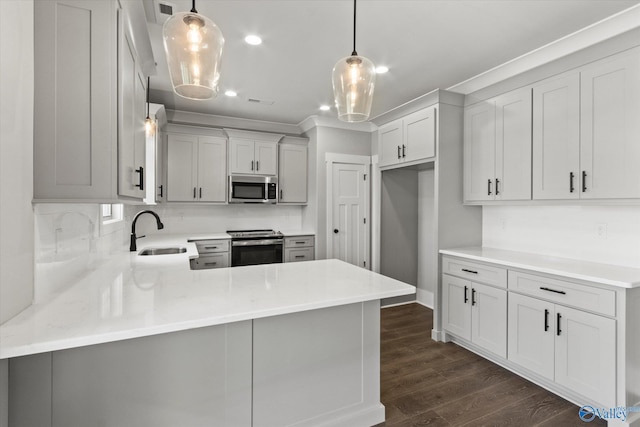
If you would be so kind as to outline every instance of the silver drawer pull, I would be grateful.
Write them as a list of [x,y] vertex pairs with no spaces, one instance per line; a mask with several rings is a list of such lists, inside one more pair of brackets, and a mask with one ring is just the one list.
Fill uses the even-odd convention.
[[561,291],[545,287],[540,287],[540,290],[542,290],[559,294],[566,295],[566,293],[565,291]]
[[206,246],[205,249],[216,249],[219,247],[215,246]]
[[208,262],[203,264],[206,266],[213,266],[217,265],[217,262]]
[[461,271],[474,274],[478,274],[478,272],[476,271],[474,271],[466,269],[462,269]]
[[299,255],[295,256],[296,259],[303,258],[305,258],[305,255]]
[[307,242],[303,241],[297,241],[294,243],[299,244],[303,244]]

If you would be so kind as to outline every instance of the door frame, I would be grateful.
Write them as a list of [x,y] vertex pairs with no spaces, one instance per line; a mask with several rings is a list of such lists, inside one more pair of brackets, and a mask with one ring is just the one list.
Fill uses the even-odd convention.
[[333,167],[336,163],[361,165],[365,167],[365,173],[367,176],[365,187],[365,205],[364,210],[367,220],[367,224],[364,235],[365,257],[366,269],[371,270],[371,248],[370,244],[371,238],[371,211],[370,207],[371,191],[371,165],[372,161],[371,156],[343,154],[337,153],[325,153],[326,173],[326,258],[329,259],[333,258],[333,244],[332,240],[333,220]]

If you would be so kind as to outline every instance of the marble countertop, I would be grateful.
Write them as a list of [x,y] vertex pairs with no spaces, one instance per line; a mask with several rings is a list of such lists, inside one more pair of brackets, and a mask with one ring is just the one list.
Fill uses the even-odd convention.
[[444,249],[440,250],[440,254],[455,256],[476,261],[496,263],[509,267],[530,270],[537,272],[561,276],[567,278],[599,283],[617,287],[628,288],[640,287],[640,269],[634,268],[555,257],[484,247],[469,247],[465,248]]
[[192,236],[159,235],[138,240],[138,251],[152,247],[181,246],[187,249],[186,253],[172,255],[138,256],[136,252],[124,252],[115,254],[85,277],[48,301],[33,305],[0,326],[0,359],[78,347],[214,325],[411,294],[415,292],[415,287],[338,260],[324,260],[203,270],[190,270],[189,259],[197,256],[195,244],[186,241]]

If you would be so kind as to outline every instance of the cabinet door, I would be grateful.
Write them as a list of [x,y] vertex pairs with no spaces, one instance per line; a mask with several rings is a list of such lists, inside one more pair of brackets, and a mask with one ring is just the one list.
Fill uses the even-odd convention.
[[496,142],[495,146],[496,156],[495,179],[495,200],[531,200],[531,165],[532,133],[531,129],[532,113],[531,89],[527,88],[505,94],[495,99]]
[[279,187],[280,191],[278,203],[307,203],[307,147],[300,145],[280,144],[279,149]]
[[465,339],[471,340],[471,282],[451,276],[443,275],[442,283],[443,297],[443,327],[446,331]]
[[403,129],[405,145],[406,145],[403,160],[406,161],[411,161],[423,159],[435,157],[436,126],[436,108],[434,106],[416,112],[406,116],[403,120]]
[[580,147],[579,80],[579,74],[575,72],[534,87],[533,92],[533,199],[578,199],[580,192],[580,178],[579,151]]
[[197,174],[198,192],[197,197],[199,201],[210,202],[226,202],[226,139],[218,137],[198,137]]
[[277,173],[277,144],[272,142],[255,141],[255,173],[261,175],[266,175],[275,176]]
[[379,154],[380,152],[379,166],[381,167],[395,164],[399,162],[401,158],[401,149],[403,142],[403,133],[402,120],[397,120],[380,127],[378,134],[379,140]]
[[560,324],[556,326],[555,365],[555,381],[605,406],[612,407],[616,406],[616,380],[616,329],[615,320],[558,305],[556,309],[556,320]]
[[544,301],[510,292],[508,304],[508,359],[526,368],[551,380],[554,380],[554,341],[555,335],[554,322],[555,316],[554,305]]
[[254,149],[255,149],[254,141],[240,138],[231,138],[229,141],[229,173],[234,174],[253,174],[255,169]]
[[584,170],[586,182],[580,186],[580,198],[591,199],[616,198],[640,198],[640,50],[635,50],[596,62],[583,68],[581,74],[581,139],[580,156],[581,174]]
[[480,103],[465,109],[464,116],[464,201],[476,201],[493,200],[495,191],[495,107],[493,101]]
[[116,140],[117,118],[116,114],[117,76],[115,71],[117,42],[116,3],[99,0],[57,0],[34,2],[35,31],[34,36],[34,179],[34,199],[98,200],[113,199],[117,193],[117,159]]
[[307,247],[305,248],[299,248],[285,249],[284,262],[296,262],[312,260],[314,259],[314,247]]
[[197,179],[197,152],[198,140],[197,136],[189,135],[179,135],[168,135],[167,183],[167,201],[175,202],[196,201]]
[[472,283],[472,293],[471,298],[472,302],[471,319],[472,330],[471,332],[472,342],[502,357],[506,357],[507,351],[507,291],[476,283]]

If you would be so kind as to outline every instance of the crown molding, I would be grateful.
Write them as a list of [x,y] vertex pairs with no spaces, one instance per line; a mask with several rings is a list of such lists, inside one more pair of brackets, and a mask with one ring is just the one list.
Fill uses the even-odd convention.
[[302,133],[300,127],[297,125],[240,118],[199,113],[166,109],[168,123],[176,124],[217,128],[232,128],[236,129],[292,135],[298,136]]
[[622,11],[541,47],[448,88],[449,90],[464,94],[469,94],[553,61],[634,29],[640,27],[640,4]]
[[336,118],[313,115],[299,123],[299,127],[303,133],[317,127],[325,127],[342,129],[355,131],[370,132],[377,130],[377,126],[370,122],[360,122],[354,123],[342,122]]

